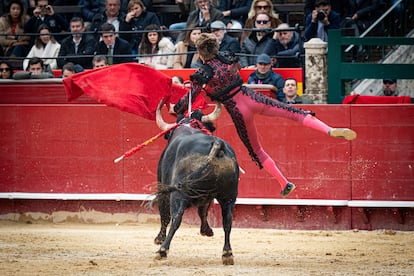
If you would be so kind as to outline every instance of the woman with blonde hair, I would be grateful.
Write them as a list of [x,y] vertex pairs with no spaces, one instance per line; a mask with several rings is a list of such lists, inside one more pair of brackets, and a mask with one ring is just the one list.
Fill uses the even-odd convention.
[[23,71],[27,68],[30,58],[34,57],[38,57],[43,60],[45,65],[49,65],[52,70],[57,68],[57,63],[56,59],[58,56],[61,46],[54,38],[51,34],[50,28],[45,24],[39,26],[38,34],[40,35],[35,38],[35,43],[28,54],[23,62]]
[[[272,29],[277,27],[278,25],[282,23],[282,21],[278,18],[278,14],[275,13],[274,10],[273,4],[271,0],[253,0],[252,4],[248,13],[248,17],[246,21],[245,22],[244,28],[246,29],[250,29],[254,28],[255,24],[255,19],[257,15],[257,14],[264,13],[268,15],[270,19],[270,25]],[[251,34],[251,30],[244,30],[241,36],[240,43],[242,46],[243,40]]]
[[187,110],[190,92],[192,101],[203,91],[211,100],[222,103],[230,115],[234,123],[238,134],[254,162],[261,168],[263,168],[276,178],[281,188],[281,194],[284,198],[295,189],[295,185],[287,180],[270,156],[263,149],[259,141],[254,120],[255,114],[274,117],[280,117],[292,120],[302,125],[319,131],[333,137],[343,138],[347,140],[352,140],[356,138],[356,134],[353,130],[346,128],[333,128],[316,118],[312,112],[303,110],[280,102],[275,99],[266,96],[243,85],[243,81],[240,75],[238,64],[218,54],[219,46],[216,37],[212,34],[202,33],[196,42],[196,46],[198,50],[200,57],[204,64],[190,77],[192,84],[191,90],[187,95],[180,99],[174,107],[174,111],[178,114],[184,113]]
[[196,49],[195,42],[200,35],[201,34],[201,30],[198,25],[193,24],[188,27],[190,29],[185,32],[185,36],[183,41],[179,41],[176,45],[176,54],[174,60],[173,68],[177,69],[188,68],[192,68],[199,67],[200,63],[199,60],[199,56]]
[[165,69],[172,68],[174,57],[173,52],[174,54],[175,49],[174,45],[169,38],[163,36],[162,32],[159,32],[161,28],[157,25],[150,25],[145,28],[146,33],[143,36],[139,48],[139,63],[147,65],[156,69]]

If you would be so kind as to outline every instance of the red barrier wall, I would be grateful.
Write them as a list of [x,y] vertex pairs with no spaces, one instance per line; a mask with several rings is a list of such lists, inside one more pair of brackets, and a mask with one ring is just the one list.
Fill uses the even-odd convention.
[[[166,143],[163,139],[159,139],[134,155],[115,165],[112,161],[131,148],[158,133],[155,123],[115,109],[92,103],[88,98],[82,97],[78,103],[66,104],[62,84],[23,84],[19,86],[1,86],[0,101],[0,153],[0,193],[15,192],[44,193],[107,193],[149,194],[153,192],[158,158]],[[351,127],[358,132],[358,138],[351,142],[332,138],[285,119],[258,116],[256,120],[259,134],[265,149],[274,158],[285,175],[297,185],[297,189],[289,199],[310,200],[414,201],[414,109],[412,105],[308,105],[301,108],[314,110],[318,117],[329,124],[340,127]],[[251,205],[236,205],[234,226],[238,227],[264,227],[284,229],[366,229],[387,228],[414,230],[414,208],[385,208],[369,207],[351,208],[347,206],[319,206],[295,204],[270,205],[255,203]],[[240,165],[247,173],[240,176],[239,198],[280,198],[280,188],[275,179],[254,165],[236,134],[229,115],[225,111],[218,122],[216,135],[228,141],[235,149]],[[81,206],[109,212],[127,212],[140,209],[137,204],[126,201],[90,201],[20,200],[0,199],[0,214],[30,211],[49,212],[53,210],[75,210]],[[219,226],[220,210],[215,205],[212,209],[213,225]],[[197,222],[195,214],[190,212],[188,221]]]

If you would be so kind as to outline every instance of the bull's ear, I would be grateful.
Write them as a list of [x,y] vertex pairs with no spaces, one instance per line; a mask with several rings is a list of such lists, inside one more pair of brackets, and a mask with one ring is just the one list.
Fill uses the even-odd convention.
[[222,111],[222,107],[221,103],[217,102],[216,101],[216,105],[214,111],[207,115],[204,115],[201,119],[202,122],[212,122],[216,120],[217,120],[220,115]]

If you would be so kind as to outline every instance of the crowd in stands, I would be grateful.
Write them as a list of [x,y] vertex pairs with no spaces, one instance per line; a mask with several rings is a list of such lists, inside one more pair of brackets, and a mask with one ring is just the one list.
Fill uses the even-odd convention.
[[[52,70],[63,69],[66,64],[70,64],[68,71],[76,73],[86,69],[96,68],[93,62],[98,55],[100,63],[105,57],[104,66],[128,62],[138,62],[158,69],[175,68],[198,68],[201,64],[195,46],[195,39],[203,32],[212,32],[217,38],[220,44],[220,52],[238,57],[241,68],[260,67],[257,59],[260,54],[266,54],[272,60],[266,67],[273,68],[277,67],[288,68],[303,66],[303,43],[316,37],[328,42],[327,30],[346,27],[353,28],[355,35],[361,34],[379,15],[381,0],[306,0],[304,13],[305,17],[305,29],[303,33],[280,20],[271,0],[181,0],[165,1],[165,4],[175,4],[189,13],[186,22],[175,22],[168,26],[164,26],[154,10],[152,1],[142,0],[5,0],[0,21],[0,55],[2,60],[19,59],[23,61],[22,68],[14,68],[30,72],[30,64],[33,58],[42,60],[42,65]],[[54,8],[59,5],[81,5],[80,14],[58,14]],[[283,84],[277,88],[283,90]],[[278,92],[278,97],[284,93]]]

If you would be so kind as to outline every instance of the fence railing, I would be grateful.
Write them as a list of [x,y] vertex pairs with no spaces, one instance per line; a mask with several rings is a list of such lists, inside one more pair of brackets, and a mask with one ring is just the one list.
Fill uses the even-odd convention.
[[382,64],[372,63],[346,62],[345,58],[346,52],[343,50],[350,45],[368,45],[387,46],[410,45],[414,45],[414,38],[402,37],[366,37],[360,38],[343,36],[342,30],[329,30],[328,72],[328,103],[334,104],[341,103],[345,95],[345,81],[358,79],[414,79],[414,64]]

